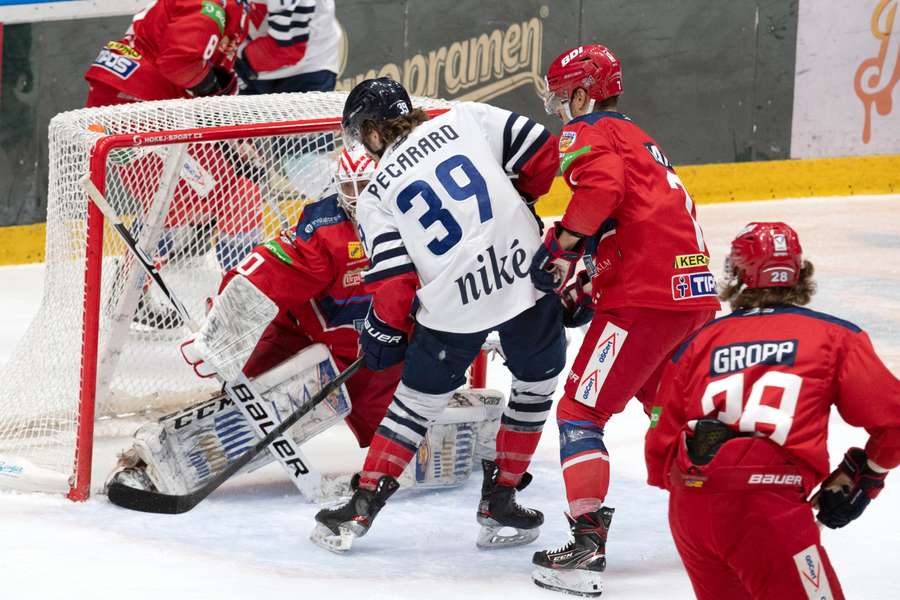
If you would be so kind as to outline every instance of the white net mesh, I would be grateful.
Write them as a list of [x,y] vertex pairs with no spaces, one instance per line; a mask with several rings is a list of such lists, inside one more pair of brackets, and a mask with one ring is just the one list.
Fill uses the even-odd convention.
[[[105,195],[112,208],[121,216],[145,251],[156,259],[165,280],[196,320],[204,315],[207,298],[214,296],[223,270],[234,266],[256,245],[295,225],[305,202],[318,198],[330,183],[339,135],[323,132],[271,136],[259,125],[340,117],[346,93],[312,93],[165,101],[80,110],[59,114],[51,121],[49,133],[49,186],[44,294],[38,314],[0,377],[5,395],[0,399],[0,466],[27,462],[65,477],[73,473],[81,371],[87,198],[78,181],[88,172],[91,149],[98,138],[109,134],[160,132],[245,125],[240,138],[218,142],[189,142],[113,150],[106,162]],[[202,382],[180,358],[178,343],[188,332],[177,315],[152,286],[113,230],[105,226],[101,279],[87,284],[101,287],[96,413],[97,419],[172,409],[202,397],[217,385]],[[445,101],[414,99],[414,104],[425,109],[447,107]]]

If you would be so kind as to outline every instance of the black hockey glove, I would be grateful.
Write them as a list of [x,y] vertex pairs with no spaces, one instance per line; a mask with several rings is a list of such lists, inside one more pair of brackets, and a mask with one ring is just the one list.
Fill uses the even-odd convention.
[[561,301],[563,305],[563,322],[565,327],[580,327],[591,322],[594,315],[593,304],[590,291],[586,289],[590,284],[590,279],[586,271],[581,271],[576,276],[574,281],[565,287],[561,295]]
[[237,93],[238,83],[237,77],[233,71],[220,66],[213,66],[201,82],[188,90],[192,95],[197,97],[208,96],[233,95]]
[[359,342],[367,368],[373,371],[379,371],[399,363],[404,359],[408,343],[406,333],[389,325],[378,318],[373,309],[370,309],[363,324],[363,330],[360,335]]
[[245,82],[255,81],[258,77],[258,73],[242,55],[236,59],[234,66],[234,70],[239,78]]
[[562,230],[559,223],[555,223],[553,228],[549,229],[544,238],[542,245],[538,247],[533,257],[529,272],[533,285],[541,291],[561,294],[563,288],[575,271],[575,264],[580,257],[583,240],[578,243],[575,248],[569,250],[563,249],[558,240],[558,234]]
[[868,467],[865,450],[855,447],[848,450],[840,464],[823,483],[817,496],[818,510],[817,519],[828,527],[834,529],[843,527],[860,516],[868,505],[880,492],[884,485],[886,473],[879,473]]

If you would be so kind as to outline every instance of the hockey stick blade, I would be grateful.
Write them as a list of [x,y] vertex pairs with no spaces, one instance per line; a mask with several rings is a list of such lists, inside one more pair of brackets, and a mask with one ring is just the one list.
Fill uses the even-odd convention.
[[117,482],[110,483],[107,490],[108,500],[118,506],[136,511],[163,514],[181,514],[193,508],[251,461],[287,430],[335,391],[361,367],[364,359],[358,358],[336,377],[330,381],[303,406],[295,411],[246,452],[198,489],[187,494],[177,495],[133,488]]

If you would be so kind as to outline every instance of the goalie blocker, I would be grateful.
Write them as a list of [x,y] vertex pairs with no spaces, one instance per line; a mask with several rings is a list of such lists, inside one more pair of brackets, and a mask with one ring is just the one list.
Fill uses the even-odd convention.
[[[128,486],[171,494],[185,494],[196,490],[240,456],[257,441],[257,436],[231,400],[223,393],[192,405],[143,426],[135,433],[133,447],[124,453],[108,482],[116,481]],[[492,390],[460,390],[453,397],[446,408],[425,437],[414,460],[401,477],[401,486],[435,488],[459,485],[468,478],[475,460],[492,457],[495,439],[503,406],[502,394]],[[303,405],[338,373],[327,347],[316,343],[257,378],[253,381],[276,415],[287,415]],[[351,400],[343,387],[301,419],[288,433],[299,445],[337,423],[350,412]],[[349,487],[349,477],[330,478],[323,487],[323,499],[344,495]],[[271,453],[261,453],[243,470],[251,471],[273,461]]]

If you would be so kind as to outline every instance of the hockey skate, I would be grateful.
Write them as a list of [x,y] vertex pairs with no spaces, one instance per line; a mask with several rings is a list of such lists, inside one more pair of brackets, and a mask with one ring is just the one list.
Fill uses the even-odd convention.
[[310,537],[311,541],[323,548],[336,553],[343,553],[351,548],[354,540],[365,535],[388,498],[399,488],[399,483],[392,477],[386,475],[379,478],[375,491],[359,488],[359,474],[352,478],[351,485],[354,492],[350,500],[344,505],[334,509],[322,509],[315,516],[317,524]]
[[559,549],[536,552],[533,557],[535,568],[532,573],[533,580],[537,586],[580,596],[594,597],[602,595],[602,573],[606,568],[605,545],[614,509],[607,507],[603,507],[596,511],[582,515],[574,519],[566,514],[572,533],[572,538],[569,543]]
[[[482,460],[484,475],[481,498],[477,514],[477,521],[482,527],[475,544],[482,549],[491,549],[528,544],[539,537],[539,528],[543,521],[543,514],[539,511],[523,507],[515,502],[515,493],[525,488],[531,482],[531,474],[525,473],[517,487],[496,485],[500,470],[495,462],[487,460]],[[516,531],[510,535],[502,533],[503,528],[510,528]]]

